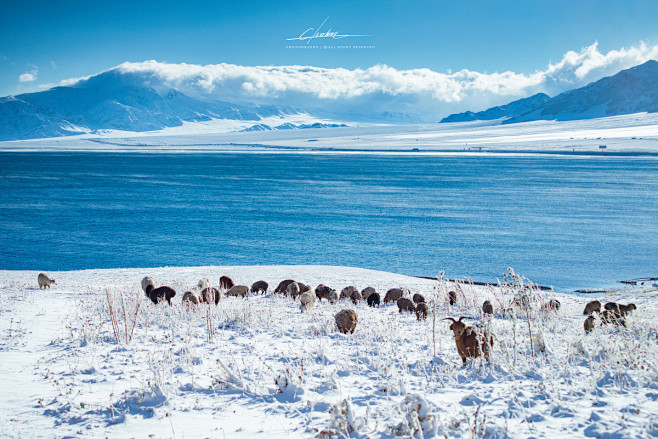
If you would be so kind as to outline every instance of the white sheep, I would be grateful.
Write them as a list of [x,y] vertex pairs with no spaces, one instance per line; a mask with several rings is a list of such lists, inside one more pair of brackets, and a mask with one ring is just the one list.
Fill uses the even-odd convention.
[[53,279],[49,278],[46,274],[42,273],[41,272],[38,276],[38,281],[40,288],[50,288],[51,284],[56,284],[55,279]]
[[312,310],[315,306],[317,298],[316,293],[312,291],[308,291],[301,294],[300,299],[301,304],[300,307],[301,312],[308,311]]
[[143,278],[141,282],[142,289],[146,292],[147,286],[150,285],[154,288],[155,288],[155,284],[154,279],[149,276],[147,276]]
[[211,286],[211,282],[209,278],[208,277],[204,277],[198,281],[198,286],[200,290],[202,290],[210,287]]

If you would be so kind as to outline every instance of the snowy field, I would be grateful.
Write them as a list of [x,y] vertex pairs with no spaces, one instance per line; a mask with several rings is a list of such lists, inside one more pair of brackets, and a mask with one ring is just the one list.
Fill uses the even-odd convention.
[[[247,266],[100,270],[49,273],[58,283],[50,290],[39,290],[35,271],[0,271],[0,437],[264,437],[583,437],[634,438],[658,436],[658,292],[647,288],[622,290],[600,297],[600,301],[634,302],[639,309],[627,317],[627,328],[602,326],[585,336],[582,309],[592,297],[528,290],[513,280],[500,288],[478,287],[354,268],[315,266]],[[419,321],[411,314],[399,314],[394,303],[376,309],[344,300],[332,306],[324,300],[311,312],[301,314],[298,301],[271,293],[280,280],[291,278],[313,285],[323,283],[339,290],[348,285],[375,287],[382,295],[390,288],[403,287],[424,295],[433,312],[427,321]],[[186,311],[181,304],[182,293],[193,288],[201,277],[209,276],[216,285],[221,274],[231,276],[236,283],[250,285],[261,278],[270,284],[269,293],[244,299],[223,297],[219,304]],[[445,317],[472,316],[489,328],[495,339],[490,365],[478,358],[463,367]],[[148,274],[160,285],[169,285],[178,291],[172,306],[151,304],[143,294],[139,282]],[[344,335],[335,330],[333,316],[343,307],[356,310],[360,319],[353,335]],[[522,292],[530,299],[530,310],[501,313]],[[482,320],[479,308],[487,298],[498,312],[491,320]],[[540,311],[541,305],[553,297],[563,304],[557,313]],[[448,291],[457,291],[458,306],[447,305]],[[113,300],[117,327],[111,324],[108,297]]]
[[182,126],[149,132],[132,132],[108,131],[65,137],[31,140],[0,142],[0,151],[133,151],[156,152],[224,152],[261,151],[300,152],[354,152],[441,153],[468,153],[485,152],[526,153],[541,152],[571,154],[601,154],[600,145],[606,145],[604,152],[622,154],[658,154],[658,113],[639,113],[635,114],[595,119],[559,122],[555,121],[541,121],[502,125],[500,120],[457,123],[410,125],[356,124],[345,121],[324,120],[302,115],[280,117],[275,120],[268,118],[258,123],[276,124],[347,123],[349,127],[246,132],[239,131],[257,123],[220,119],[207,122],[186,123]]

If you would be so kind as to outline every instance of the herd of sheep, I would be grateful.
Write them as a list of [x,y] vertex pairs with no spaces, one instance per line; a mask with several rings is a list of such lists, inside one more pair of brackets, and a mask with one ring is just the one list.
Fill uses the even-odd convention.
[[[342,300],[350,300],[355,304],[365,301],[369,307],[380,307],[381,295],[372,286],[359,291],[354,285],[343,288],[339,294],[336,290],[323,284],[314,289],[309,285],[290,279],[280,282],[273,292],[299,300],[301,312],[307,312],[313,309],[318,301],[324,299],[333,305]],[[232,279],[223,275],[219,280],[219,288],[212,286],[210,279],[206,277],[199,280],[195,291],[186,291],[182,298],[182,304],[189,308],[203,303],[217,305],[222,296],[247,298],[249,294],[263,294],[269,291],[269,284],[261,279],[250,286],[242,285],[235,285]],[[450,328],[453,332],[457,350],[465,365],[468,358],[477,358],[482,354],[488,362],[494,338],[480,325],[475,327],[467,326],[462,320],[468,318],[463,316],[456,320],[450,316],[442,320],[451,320]],[[613,302],[605,303],[603,313],[598,299],[587,303],[583,314],[588,316],[584,323],[585,333],[591,332],[596,326],[595,314],[598,314],[601,324],[607,325],[626,326],[625,316],[636,309],[636,304],[621,305]],[[411,295],[409,290],[401,288],[390,288],[384,296],[383,303],[396,302],[399,312],[407,312],[414,313],[419,321],[428,318],[429,308],[422,294]],[[147,297],[155,304],[165,301],[172,306],[171,300],[177,292],[169,286],[156,287],[155,281],[148,276],[142,279],[141,286]],[[343,309],[334,316],[336,328],[344,334],[354,333],[358,322],[358,313],[352,309]],[[558,300],[552,299],[540,306],[543,312],[559,311],[560,305]],[[40,288],[49,288],[55,281],[42,272],[37,277]],[[493,305],[487,299],[482,306],[483,316],[494,315]],[[450,305],[456,305],[458,300],[455,291],[449,291],[447,298]],[[513,300],[513,305],[522,308],[526,305],[522,298]]]

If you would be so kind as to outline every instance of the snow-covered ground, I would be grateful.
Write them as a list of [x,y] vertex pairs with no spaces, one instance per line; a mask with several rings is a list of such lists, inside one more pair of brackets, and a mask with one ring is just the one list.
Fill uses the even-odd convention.
[[[427,153],[447,153],[504,152],[527,153],[537,152],[601,154],[600,145],[607,146],[603,152],[629,154],[658,154],[658,113],[640,113],[630,115],[575,121],[541,121],[504,125],[497,121],[491,121],[414,125],[363,124],[349,127],[246,132],[237,132],[248,125],[242,122],[215,119],[209,122],[187,123],[182,126],[158,131],[140,133],[109,131],[105,133],[32,140],[0,142],[0,151],[133,151],[156,152],[231,152],[235,151],[324,152],[390,152],[422,154]],[[296,115],[264,121],[271,125],[286,123],[334,123],[339,122]]]
[[[299,266],[248,266],[96,270],[48,273],[58,282],[51,290],[39,290],[35,271],[0,271],[0,437],[346,437],[433,437],[658,437],[658,292],[647,289],[622,290],[605,296],[602,301],[636,302],[638,309],[627,318],[627,328],[598,327],[589,335],[584,334],[582,308],[592,297],[525,290],[513,282],[502,288],[479,287],[347,267]],[[403,287],[425,296],[437,320],[417,321],[412,314],[399,314],[394,303],[376,309],[346,301],[333,305],[323,301],[311,312],[301,314],[298,301],[271,293],[280,280],[293,278],[314,286],[323,283],[337,289],[350,285],[362,288],[371,285],[383,295],[388,288]],[[491,365],[477,359],[463,368],[444,317],[473,316],[480,320],[480,304],[488,298],[499,312],[524,290],[533,300],[531,312],[500,313],[485,323],[495,337]],[[223,298],[217,306],[186,310],[181,304],[182,295],[206,275],[216,284],[220,275],[230,275],[236,283],[248,285],[262,279],[270,283],[269,294],[238,298]],[[178,291],[172,306],[151,304],[141,290],[140,281],[146,274]],[[357,310],[359,321],[354,335],[343,335],[334,330],[334,314],[345,307]],[[556,314],[539,311],[542,304],[554,297],[563,304]],[[459,305],[451,307],[446,302],[448,291],[457,290]],[[112,328],[107,296],[113,299],[117,326]],[[134,314],[137,318],[132,340],[126,341]]]

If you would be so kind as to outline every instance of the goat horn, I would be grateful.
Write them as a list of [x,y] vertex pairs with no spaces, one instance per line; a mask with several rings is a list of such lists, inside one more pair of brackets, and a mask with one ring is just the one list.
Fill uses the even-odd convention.
[[448,317],[441,320],[452,320],[453,324],[454,323],[456,322],[454,318],[450,317]]
[[458,321],[461,322],[463,318],[464,319],[470,319],[470,317],[465,316],[461,316]]

